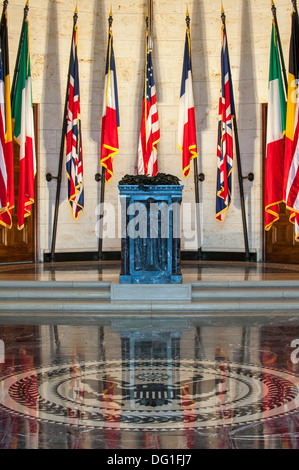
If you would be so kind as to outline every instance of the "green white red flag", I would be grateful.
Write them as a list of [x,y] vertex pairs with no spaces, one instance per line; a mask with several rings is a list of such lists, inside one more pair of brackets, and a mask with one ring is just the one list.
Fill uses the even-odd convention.
[[32,96],[32,86],[30,62],[29,39],[29,22],[26,18],[24,24],[23,34],[21,38],[21,47],[19,64],[17,73],[15,90],[12,100],[12,117],[14,124],[14,139],[20,145],[19,162],[19,181],[17,211],[18,229],[24,228],[24,218],[31,215],[32,205],[35,199],[34,192],[34,182],[36,171],[36,161]]
[[266,153],[265,176],[265,230],[269,231],[274,222],[279,219],[279,204],[284,201],[283,190],[284,160],[284,138],[286,127],[286,98],[282,78],[280,57],[279,54],[276,27],[273,19],[272,28],[270,54],[268,101],[267,124],[267,142]]

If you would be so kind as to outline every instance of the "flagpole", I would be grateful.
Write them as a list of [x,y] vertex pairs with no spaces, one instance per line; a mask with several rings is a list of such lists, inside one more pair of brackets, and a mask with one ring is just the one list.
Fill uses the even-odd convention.
[[[103,232],[103,209],[105,193],[106,171],[106,169],[103,165],[102,168],[101,174],[97,173],[95,176],[95,180],[97,181],[101,181],[100,200],[100,220],[99,233],[98,254],[98,260],[102,259],[103,241],[102,234],[103,236],[102,230]],[[108,33],[108,42],[110,38],[110,32],[112,27],[113,19],[112,12],[112,8],[111,8],[108,19],[108,26],[109,24]]]
[[292,0],[292,4],[295,11],[298,13],[297,6],[297,1],[296,0]]
[[[11,100],[13,99],[16,83],[19,67],[21,49],[22,47],[23,34],[24,32],[25,22],[27,18],[29,10],[29,0],[27,0],[26,3],[24,10],[24,13],[22,26],[19,43],[16,61],[15,67],[14,74],[11,91]],[[8,7],[6,6],[8,2],[4,2],[4,6]]]
[[4,0],[3,5],[2,15],[1,18],[0,29],[1,29],[3,22],[5,14],[6,10],[7,12],[8,0]]
[[148,16],[149,20],[148,24],[149,36],[149,50],[152,50],[153,46],[152,34],[153,30],[153,0],[148,0]]
[[[282,48],[279,30],[277,19],[276,11],[276,7],[274,1],[275,0],[272,0],[272,4],[271,8],[274,21],[276,30],[278,44],[279,48],[281,63],[282,70],[284,79],[285,89],[286,94],[287,94],[288,86],[288,82],[287,77],[286,70]],[[297,10],[296,4],[296,0],[293,0],[293,6],[295,3],[294,9]]]
[[[66,131],[67,129],[67,120],[66,115],[67,111],[68,99],[69,81],[71,60],[73,40],[73,36],[72,36],[70,57],[69,66],[67,86],[65,104],[63,118],[63,122],[61,138],[60,152],[58,172],[58,176],[56,177],[52,176],[49,172],[46,176],[46,180],[49,182],[53,179],[57,179],[57,186],[56,195],[55,208],[53,228],[52,238],[51,253],[51,261],[54,261],[56,241],[58,216],[61,188],[62,170],[64,151]],[[78,17],[77,8],[76,9],[73,18],[73,28],[77,27],[76,26]]]
[[[196,210],[197,224],[197,228],[198,236],[199,238],[200,228],[200,223],[199,204],[200,201],[199,196],[199,181],[204,181],[205,178],[202,172],[199,176],[198,171],[198,160],[197,155],[194,159],[193,157],[194,173],[195,195]],[[186,20],[186,25],[189,31],[190,31],[190,18],[188,9],[187,7]],[[202,260],[202,253],[201,246],[198,246],[198,252],[197,250],[198,260]]]
[[[238,178],[240,194],[241,209],[242,215],[243,230],[245,247],[245,260],[248,261],[250,260],[249,246],[248,237],[247,225],[245,207],[244,194],[243,183],[243,179],[249,179],[250,182],[254,179],[254,175],[250,172],[248,176],[243,177],[242,172],[239,143],[237,123],[236,116],[236,112],[234,117],[232,115],[233,122],[235,141],[236,152],[237,158]],[[226,22],[226,16],[223,9],[222,10],[221,17],[224,28],[226,28],[225,20]]]

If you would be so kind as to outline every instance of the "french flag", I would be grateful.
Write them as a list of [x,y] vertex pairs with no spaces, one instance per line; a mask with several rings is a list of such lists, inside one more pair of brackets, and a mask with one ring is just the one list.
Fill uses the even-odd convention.
[[182,152],[182,163],[183,173],[185,178],[189,177],[190,167],[190,161],[197,157],[197,151],[196,128],[194,103],[192,77],[191,56],[191,50],[190,31],[187,26],[185,43],[184,58],[182,76],[180,98],[178,133],[178,146]]
[[106,182],[110,181],[113,175],[113,156],[119,152],[118,131],[120,125],[119,112],[117,82],[115,62],[113,47],[113,42],[112,29],[109,32],[109,38],[107,52],[105,80],[105,88],[103,104],[102,126],[101,145],[101,157],[100,161],[102,166],[106,169]]

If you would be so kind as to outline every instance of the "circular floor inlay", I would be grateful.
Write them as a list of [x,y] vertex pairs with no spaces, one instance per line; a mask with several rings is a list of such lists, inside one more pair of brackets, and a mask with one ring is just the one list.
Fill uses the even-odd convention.
[[185,360],[178,361],[156,360],[151,359],[131,361],[101,361],[45,367],[23,371],[0,379],[0,406],[8,411],[28,418],[67,425],[101,429],[152,430],[181,430],[221,426],[237,425],[264,420],[295,411],[299,404],[299,377],[284,371],[234,363],[218,364],[214,362]]

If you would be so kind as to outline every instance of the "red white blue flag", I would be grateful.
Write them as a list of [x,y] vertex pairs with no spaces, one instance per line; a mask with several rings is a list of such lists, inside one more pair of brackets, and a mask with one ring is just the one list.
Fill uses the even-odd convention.
[[287,207],[290,211],[289,219],[295,226],[295,240],[299,242],[299,98],[298,94],[299,72],[299,21],[297,12],[294,8],[292,15],[292,28],[290,41],[289,58],[288,89],[286,128],[285,150],[284,163],[284,199]]
[[148,30],[146,36],[146,51],[145,74],[143,101],[142,117],[140,135],[138,149],[138,164],[137,173],[140,175],[156,176],[158,170],[157,153],[157,144],[160,139],[160,131],[158,117],[157,102],[152,61],[152,51],[148,47]]
[[113,175],[113,157],[119,152],[118,131],[120,124],[119,114],[118,95],[116,71],[113,44],[113,40],[112,29],[109,32],[109,39],[108,43],[106,64],[105,83],[105,88],[103,106],[101,145],[101,164],[106,170],[106,181],[109,182]]
[[218,147],[217,148],[217,178],[216,201],[216,219],[220,221],[224,220],[231,201],[232,187],[233,152],[232,125],[232,120],[235,113],[231,74],[229,56],[227,43],[226,28],[222,25],[222,39],[221,62],[221,87],[219,103]]
[[79,73],[77,47],[78,46],[77,27],[74,25],[73,35],[68,84],[67,123],[66,148],[66,170],[68,178],[68,199],[74,220],[84,208],[83,168],[82,140],[81,129],[80,104]]
[[191,50],[190,31],[187,26],[185,42],[184,58],[182,76],[180,98],[178,133],[178,146],[182,152],[182,166],[184,177],[188,177],[190,170],[190,161],[197,157],[197,149],[196,130],[195,115],[193,91],[191,57]]

